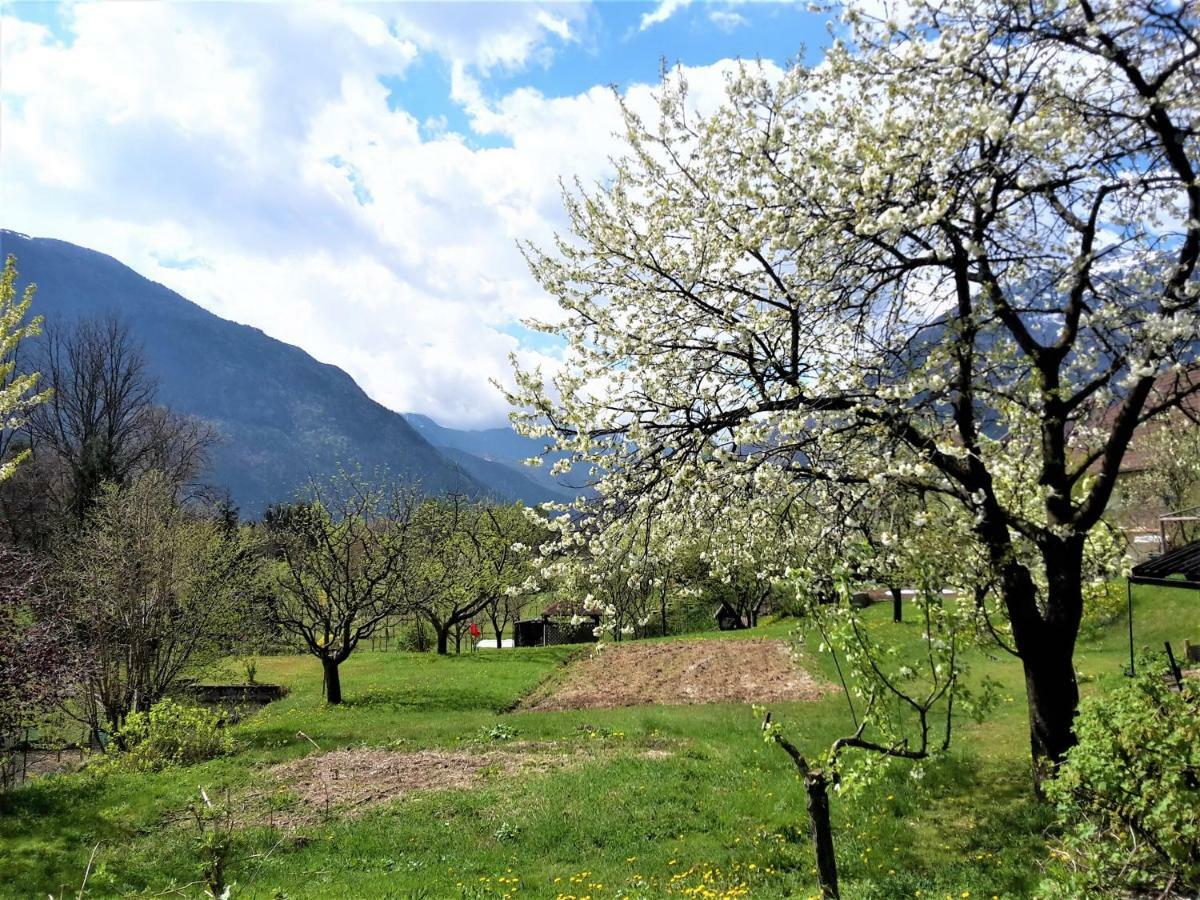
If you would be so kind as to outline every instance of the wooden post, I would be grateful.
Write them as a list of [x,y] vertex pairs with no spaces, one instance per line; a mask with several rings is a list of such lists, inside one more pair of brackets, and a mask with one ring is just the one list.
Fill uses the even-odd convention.
[[1182,673],[1176,661],[1169,641],[1164,643],[1165,648],[1168,659],[1170,669],[1175,681],[1176,686],[1178,690],[1182,691],[1183,686],[1182,681]]

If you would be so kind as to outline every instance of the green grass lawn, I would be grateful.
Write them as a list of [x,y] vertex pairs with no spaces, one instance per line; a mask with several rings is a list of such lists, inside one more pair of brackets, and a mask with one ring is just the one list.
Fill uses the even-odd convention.
[[[511,774],[488,774],[472,789],[418,792],[351,817],[338,816],[295,830],[278,829],[250,815],[239,826],[228,874],[234,897],[751,897],[812,896],[815,888],[801,785],[784,753],[763,743],[749,707],[730,704],[557,712],[512,712],[515,703],[581,649],[552,647],[440,657],[397,653],[360,653],[342,667],[346,704],[330,708],[321,703],[319,665],[308,657],[266,658],[260,663],[259,680],[286,684],[291,694],[234,726],[239,751],[229,758],[155,774],[46,777],[0,799],[0,896],[11,897],[76,896],[90,856],[96,852],[86,896],[201,896],[199,859],[186,809],[202,785],[213,797],[240,798],[272,782],[268,767],[317,751],[301,731],[324,750],[349,747],[501,749],[515,742],[552,742],[553,751],[573,754],[569,765]],[[972,671],[1001,681],[1006,700],[983,725],[962,724],[956,749],[914,781],[904,764],[855,797],[834,797],[834,813],[844,897],[1025,897],[1047,873],[1046,812],[1031,800],[1027,725],[1020,665],[1003,653],[979,654]],[[1141,588],[1137,604],[1137,644],[1161,648],[1162,641],[1200,637],[1200,598],[1188,592]],[[818,702],[774,707],[797,744],[816,754],[849,728],[845,702],[839,693]],[[1122,678],[1128,639],[1123,620],[1081,646],[1077,658],[1087,692],[1102,691]],[[777,621],[743,636],[786,635],[792,624]],[[873,608],[878,628],[890,628],[890,603]],[[507,742],[488,737],[499,723],[516,736]],[[831,678],[826,656],[809,660]]]

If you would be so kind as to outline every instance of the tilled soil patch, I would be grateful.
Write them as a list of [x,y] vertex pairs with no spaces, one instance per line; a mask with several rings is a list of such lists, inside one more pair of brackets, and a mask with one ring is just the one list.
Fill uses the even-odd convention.
[[809,701],[818,699],[833,688],[795,666],[787,642],[759,637],[755,639],[710,639],[648,643],[608,644],[585,659],[571,664],[561,679],[530,696],[520,707],[529,710],[557,710],[619,707],[654,704],[676,705],[727,702],[749,702]]

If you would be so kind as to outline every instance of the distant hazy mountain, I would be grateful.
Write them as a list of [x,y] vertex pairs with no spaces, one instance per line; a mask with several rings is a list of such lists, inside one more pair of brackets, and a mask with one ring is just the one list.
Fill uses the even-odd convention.
[[405,418],[425,439],[453,458],[462,462],[468,472],[474,473],[468,458],[485,460],[506,468],[520,477],[535,482],[540,488],[564,497],[573,497],[588,491],[583,478],[574,473],[558,477],[550,475],[549,468],[562,454],[544,454],[545,463],[540,469],[524,465],[526,459],[541,455],[545,444],[542,440],[525,437],[506,427],[476,430],[461,430],[444,427],[425,415],[408,413]]
[[144,345],[150,369],[159,380],[160,401],[176,410],[211,421],[223,435],[204,481],[227,488],[246,516],[258,516],[268,503],[290,500],[311,476],[326,476],[342,465],[359,465],[367,473],[385,469],[396,477],[418,481],[430,494],[451,490],[531,503],[560,497],[561,487],[539,483],[502,463],[489,461],[487,443],[479,444],[480,453],[437,450],[401,416],[369,398],[344,370],[318,361],[299,348],[270,337],[258,329],[224,320],[106,255],[57,240],[30,237],[0,229],[0,256],[15,255],[22,289],[29,281],[38,284],[34,310],[51,322],[111,314],[121,317]]

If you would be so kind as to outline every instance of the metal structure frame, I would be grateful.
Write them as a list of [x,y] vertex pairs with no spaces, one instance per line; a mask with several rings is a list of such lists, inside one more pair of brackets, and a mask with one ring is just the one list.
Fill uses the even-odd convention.
[[1168,549],[1166,530],[1169,523],[1200,522],[1200,505],[1169,512],[1159,518],[1160,553],[1166,554]]
[[[1131,677],[1135,674],[1135,659],[1133,619],[1133,586],[1138,583],[1189,590],[1200,591],[1200,540],[1170,551],[1133,567],[1127,581],[1127,608],[1130,658],[1128,672]],[[1200,516],[1193,516],[1192,519],[1200,520]],[[1166,518],[1178,515],[1173,513]]]

